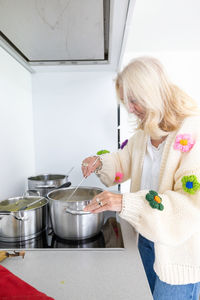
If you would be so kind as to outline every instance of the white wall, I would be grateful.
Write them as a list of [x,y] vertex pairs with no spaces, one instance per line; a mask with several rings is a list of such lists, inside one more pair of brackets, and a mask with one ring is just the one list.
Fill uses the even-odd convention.
[[168,1],[160,0],[153,0],[149,1],[145,0],[136,0],[132,20],[129,26],[128,42],[127,44],[126,51],[131,52],[142,52],[146,51],[153,52],[158,52],[162,51],[167,52],[172,51],[176,51],[180,52],[185,51],[200,51],[200,20],[199,16],[200,12],[200,0],[166,0]]
[[34,158],[33,137],[32,114],[32,102],[31,77],[30,73],[26,70],[7,53],[1,48],[0,49],[0,117],[0,195],[0,200],[10,197],[22,195],[24,191],[27,177],[34,172]]
[[[49,173],[53,173],[66,174],[71,167],[75,167],[69,178],[73,185],[77,185],[82,180],[82,175],[80,166],[83,159],[88,156],[95,155],[98,150],[105,149],[114,152],[117,148],[117,106],[113,79],[115,78],[115,74],[110,72],[62,72],[57,73],[37,73],[33,75],[33,102],[35,142],[36,156],[36,174]],[[95,175],[91,175],[83,184],[83,186],[95,186],[104,187]]]

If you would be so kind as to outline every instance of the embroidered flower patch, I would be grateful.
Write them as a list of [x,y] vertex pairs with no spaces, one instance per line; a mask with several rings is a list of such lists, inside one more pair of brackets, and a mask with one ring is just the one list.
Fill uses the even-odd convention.
[[106,150],[101,150],[96,153],[98,155],[107,154],[105,153],[110,153],[110,151]]
[[122,149],[127,145],[128,141],[128,139],[127,139],[121,144],[120,149]]
[[122,180],[124,175],[122,174],[124,173],[117,172],[115,176],[115,180],[114,181],[118,183],[120,183]]
[[152,208],[155,208],[162,211],[164,208],[163,204],[160,202],[162,202],[162,198],[160,197],[156,191],[150,190],[149,193],[146,194],[146,199],[149,203]]
[[186,152],[190,151],[191,147],[192,148],[195,143],[195,142],[191,136],[190,134],[180,134],[178,135],[177,135],[175,140],[174,147],[175,150],[180,150],[182,152]]
[[182,186],[184,191],[191,194],[195,194],[200,188],[200,183],[198,181],[196,176],[195,175],[191,175],[189,176],[183,176],[181,180],[182,182]]

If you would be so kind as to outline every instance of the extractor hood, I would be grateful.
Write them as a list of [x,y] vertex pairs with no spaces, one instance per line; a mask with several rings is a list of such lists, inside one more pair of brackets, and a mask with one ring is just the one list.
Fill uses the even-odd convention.
[[0,0],[0,44],[16,58],[28,66],[32,67],[45,66],[57,66],[73,64],[86,65],[99,65],[112,63],[112,59],[119,60],[128,16],[134,1],[123,0],[22,0]]

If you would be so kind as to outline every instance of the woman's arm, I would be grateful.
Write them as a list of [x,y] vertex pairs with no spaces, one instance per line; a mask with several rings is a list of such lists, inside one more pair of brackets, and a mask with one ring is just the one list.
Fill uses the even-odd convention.
[[130,179],[131,175],[132,157],[132,150],[135,138],[135,136],[131,137],[128,142],[124,148],[117,151],[118,152],[105,154],[101,156],[102,166],[101,170],[97,172],[97,174],[101,181],[107,186],[112,186],[123,182],[129,179]]
[[139,233],[150,240],[168,245],[179,245],[191,237],[195,233],[200,231],[200,143],[198,139],[192,149],[188,152],[183,154],[180,164],[174,176],[174,181],[173,190],[167,190],[157,195],[162,199],[161,206],[158,205],[154,198],[155,194],[151,194],[148,190],[144,190],[134,193],[124,193],[122,200],[122,209],[120,216],[125,219],[133,225]]

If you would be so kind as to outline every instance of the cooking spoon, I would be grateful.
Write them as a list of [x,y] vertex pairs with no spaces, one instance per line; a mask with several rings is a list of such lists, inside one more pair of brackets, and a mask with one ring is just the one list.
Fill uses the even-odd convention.
[[[30,203],[23,207],[18,210],[19,211],[24,210],[33,205],[41,201],[41,198],[34,201],[35,202]],[[65,183],[60,186],[55,188],[55,189],[66,188],[70,186],[71,184],[71,182],[67,182]]]
[[71,172],[74,168],[74,166],[68,171],[66,176],[68,177]]
[[[77,186],[73,192],[71,194],[66,200],[67,201],[69,201],[75,193],[82,183],[87,177],[85,177],[87,176],[83,177],[81,181]],[[92,165],[93,167],[95,165],[99,158],[99,156],[98,156]]]

